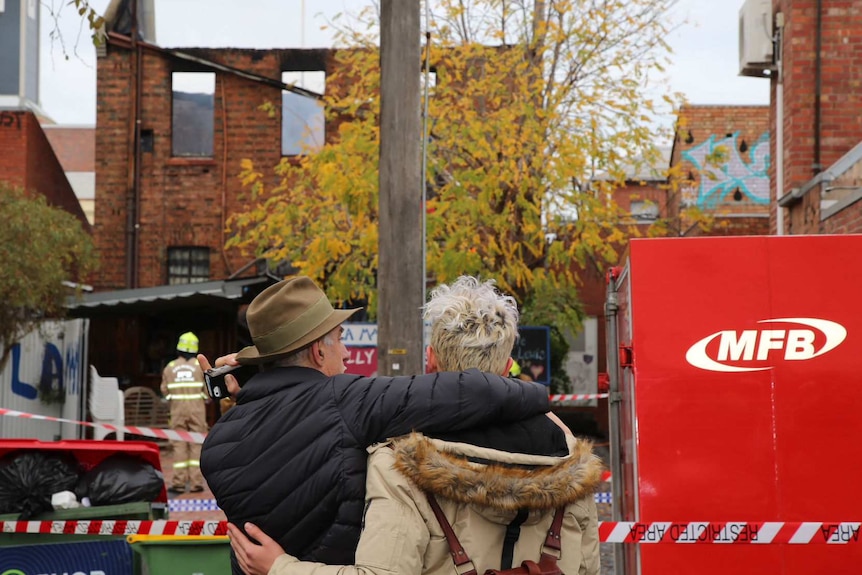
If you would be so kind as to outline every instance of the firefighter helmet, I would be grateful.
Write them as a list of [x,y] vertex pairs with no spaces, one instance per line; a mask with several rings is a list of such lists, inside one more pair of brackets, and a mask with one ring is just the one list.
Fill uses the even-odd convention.
[[512,364],[510,370],[509,377],[517,378],[521,375],[522,371],[520,366],[517,361],[513,357]]
[[193,332],[186,332],[180,336],[176,349],[181,352],[190,353],[197,353],[199,348],[199,339]]

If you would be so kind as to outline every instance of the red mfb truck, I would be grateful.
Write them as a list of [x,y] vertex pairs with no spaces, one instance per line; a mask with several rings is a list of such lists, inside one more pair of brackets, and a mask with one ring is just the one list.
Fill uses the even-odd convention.
[[632,240],[624,266],[610,273],[607,305],[608,359],[611,384],[610,419],[615,520],[637,525],[607,524],[609,539],[641,542],[616,545],[617,574],[682,575],[862,573],[862,493],[859,488],[862,463],[862,236],[842,236],[740,237]]

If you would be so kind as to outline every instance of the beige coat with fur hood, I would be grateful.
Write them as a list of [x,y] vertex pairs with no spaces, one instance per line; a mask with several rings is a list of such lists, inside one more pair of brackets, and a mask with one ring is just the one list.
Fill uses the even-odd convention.
[[448,443],[414,434],[371,447],[367,480],[366,516],[354,566],[333,566],[299,561],[290,555],[279,556],[269,575],[457,575],[446,540],[423,491],[432,491],[480,575],[487,569],[499,569],[506,527],[520,507],[533,509],[522,526],[514,551],[514,568],[529,558],[537,562],[556,508],[565,505],[561,542],[562,552],[558,563],[564,575],[595,575],[599,573],[599,545],[597,515],[593,494],[600,482],[602,467],[590,444],[568,436],[570,455],[562,458],[507,453],[460,443]]

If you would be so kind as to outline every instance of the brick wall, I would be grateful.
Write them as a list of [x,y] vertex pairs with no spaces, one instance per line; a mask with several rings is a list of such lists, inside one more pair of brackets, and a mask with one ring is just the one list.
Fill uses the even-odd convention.
[[[816,60],[817,0],[773,0],[773,12],[783,12],[785,20],[783,51],[784,65],[784,189],[778,195],[785,195],[793,189],[802,187],[822,169],[826,169],[862,140],[862,40],[862,3],[843,0],[822,0],[821,77],[819,163],[817,167],[816,108]],[[820,218],[821,191],[818,185],[800,201],[789,207],[785,225],[787,233],[831,233],[836,230],[862,232],[862,226],[848,224],[859,221],[860,203],[847,207],[848,214],[837,214],[821,223]],[[774,103],[771,112],[771,125],[773,129],[778,118]],[[775,103],[777,82],[772,80],[772,99]],[[770,227],[775,230],[774,216]]]
[[49,204],[63,209],[77,217],[89,232],[90,226],[82,209],[49,142],[36,117],[31,111],[17,110],[0,111],[0,179],[18,187],[45,195]]
[[34,189],[46,196],[50,204],[61,208],[76,216],[84,226],[86,230],[90,231],[91,227],[67,178],[64,171],[35,115],[28,113],[27,118],[27,165],[26,188]]
[[27,148],[26,144],[27,126],[27,111],[0,111],[0,162],[0,179],[16,187],[24,187],[26,176],[26,162]]
[[671,165],[678,167],[681,200],[689,205],[695,205],[705,212],[719,218],[726,216],[768,217],[770,190],[768,168],[770,164],[769,141],[769,109],[765,106],[719,106],[685,105],[680,109]]
[[95,127],[75,127],[49,124],[42,127],[63,168],[67,172],[92,172],[94,168],[95,138]]
[[[658,207],[660,213],[663,217],[667,215],[667,190],[661,187],[661,183],[649,182],[628,182],[623,186],[613,191],[613,196],[614,200],[621,210],[628,213],[631,213],[633,202],[641,201],[650,203]],[[663,169],[667,169],[664,165]]]
[[862,205],[858,202],[845,208],[822,222],[821,229],[822,233],[827,234],[857,234],[862,233]]
[[127,51],[108,47],[107,56],[97,59],[97,121],[95,163],[96,179],[94,239],[100,256],[100,270],[91,282],[97,287],[119,289],[127,287],[125,282],[126,203],[128,187],[129,156],[131,99],[130,94],[131,60]]
[[[157,50],[145,50],[143,58],[144,82],[142,97],[141,129],[152,131],[153,150],[142,154],[141,176],[139,196],[137,287],[161,286],[167,282],[167,248],[173,246],[205,246],[210,248],[210,279],[226,278],[251,259],[233,250],[224,252],[224,221],[243,206],[242,196],[245,192],[238,177],[243,159],[251,159],[271,184],[276,181],[272,168],[281,160],[281,89],[226,73],[216,72],[213,156],[204,158],[172,157],[172,71],[196,71]],[[102,254],[103,270],[93,282],[100,289],[126,288],[127,204],[131,182],[130,118],[134,95],[131,79],[132,52],[122,47],[110,44],[105,56],[98,61],[98,89],[96,174],[96,241]],[[282,71],[298,65],[291,60],[299,52],[319,61],[322,51],[252,50],[227,49],[217,50],[192,49],[184,51],[206,59],[280,81]],[[258,107],[267,102],[274,104],[278,113],[272,118]]]

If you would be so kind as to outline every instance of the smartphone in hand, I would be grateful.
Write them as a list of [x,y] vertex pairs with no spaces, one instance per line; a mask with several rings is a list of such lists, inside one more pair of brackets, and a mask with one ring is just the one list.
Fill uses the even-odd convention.
[[229,373],[243,366],[235,365],[226,365],[221,367],[207,370],[204,373],[205,382],[208,394],[214,399],[219,400],[230,397],[230,393],[225,380],[225,376]]

